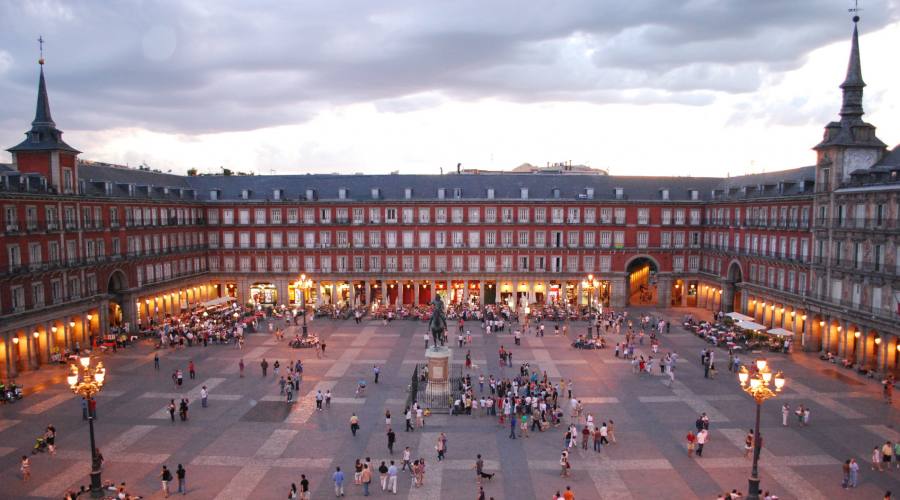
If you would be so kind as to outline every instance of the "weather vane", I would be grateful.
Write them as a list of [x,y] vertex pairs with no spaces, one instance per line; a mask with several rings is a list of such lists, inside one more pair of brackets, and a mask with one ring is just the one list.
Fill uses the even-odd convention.
[[864,9],[858,7],[858,1],[860,0],[854,0],[854,7],[848,9],[849,13],[853,14],[853,22],[858,22],[859,20],[859,12]]
[[39,42],[39,46],[40,54],[39,64],[43,65],[44,64],[43,51],[43,45],[44,41],[41,34],[39,37],[37,40]]

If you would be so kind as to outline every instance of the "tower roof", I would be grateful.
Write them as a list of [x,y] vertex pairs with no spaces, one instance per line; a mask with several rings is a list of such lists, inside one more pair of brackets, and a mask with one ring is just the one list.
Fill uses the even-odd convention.
[[851,50],[845,80],[840,86],[843,92],[843,96],[842,107],[840,113],[842,120],[848,119],[852,120],[861,118],[864,113],[862,102],[863,89],[866,85],[862,77],[857,25],[859,18],[857,15],[854,19],[854,25],[851,44]]
[[19,144],[7,150],[14,153],[18,152],[39,151],[65,151],[77,154],[81,152],[63,142],[61,130],[57,129],[51,114],[48,94],[43,69],[44,61],[41,57],[38,93],[35,116],[32,122],[32,128],[26,133],[26,139]]

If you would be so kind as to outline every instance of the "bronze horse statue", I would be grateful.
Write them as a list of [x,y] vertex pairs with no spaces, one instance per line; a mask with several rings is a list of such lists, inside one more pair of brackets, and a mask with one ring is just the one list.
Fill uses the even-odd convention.
[[444,344],[444,333],[446,332],[447,326],[446,317],[444,311],[444,305],[440,296],[437,294],[431,304],[433,307],[433,312],[429,324],[429,328],[432,335],[434,348],[437,349],[439,341],[442,347]]

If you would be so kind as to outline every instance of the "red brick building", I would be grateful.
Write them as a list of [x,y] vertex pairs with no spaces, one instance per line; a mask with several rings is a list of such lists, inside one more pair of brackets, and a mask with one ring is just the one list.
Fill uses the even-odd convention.
[[[81,161],[54,124],[41,65],[36,116],[24,142],[10,149],[12,164],[0,167],[0,336],[0,355],[7,377],[47,362],[54,351],[105,333],[111,324],[135,326],[225,294],[260,304],[302,305],[304,292],[294,286],[301,273],[313,280],[306,300],[313,304],[427,304],[437,292],[450,302],[528,304],[555,302],[586,305],[593,300],[615,308],[631,305],[690,306],[745,313],[764,325],[793,331],[804,350],[829,349],[879,370],[898,370],[898,205],[900,152],[889,152],[861,119],[861,74],[857,83],[858,44],[855,33],[841,122],[829,123],[816,165],[784,171],[728,178],[628,177],[569,171],[439,175],[346,175],[180,176]],[[858,273],[832,265],[836,230],[832,225],[844,197],[857,197],[871,195],[878,224],[862,227],[854,242],[881,249],[868,268],[861,249]],[[879,287],[877,302],[874,295],[846,297],[860,283]]]

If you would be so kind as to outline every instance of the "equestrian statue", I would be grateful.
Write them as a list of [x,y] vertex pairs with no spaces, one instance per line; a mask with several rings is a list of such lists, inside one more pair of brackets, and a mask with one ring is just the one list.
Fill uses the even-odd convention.
[[438,348],[439,342],[441,347],[444,345],[444,333],[446,332],[447,326],[446,317],[444,311],[444,305],[440,295],[436,295],[434,299],[431,303],[433,310],[429,325],[430,330],[433,338],[433,342],[434,350]]

